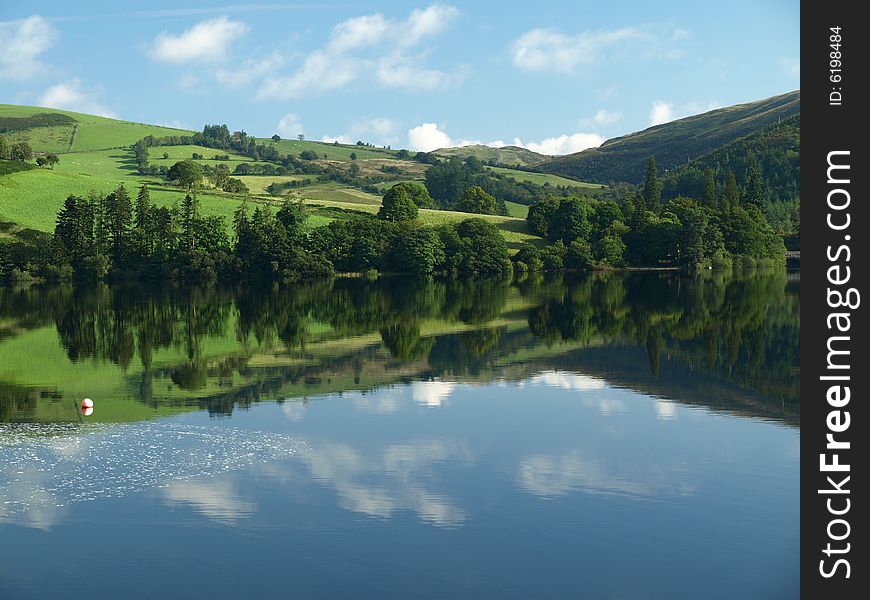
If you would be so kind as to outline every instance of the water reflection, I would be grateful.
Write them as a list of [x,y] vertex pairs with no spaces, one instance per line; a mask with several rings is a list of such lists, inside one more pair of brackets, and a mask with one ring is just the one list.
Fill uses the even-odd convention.
[[[439,407],[449,401],[454,381],[479,382],[522,379],[539,372],[542,383],[592,390],[603,379],[673,401],[705,405],[798,422],[799,284],[778,271],[736,275],[716,272],[694,276],[648,273],[609,274],[578,278],[567,277],[449,282],[426,280],[338,281],[299,286],[291,290],[164,289],[158,292],[107,287],[0,290],[0,421],[75,421],[80,417],[69,408],[83,396],[96,397],[95,420],[133,420],[200,407],[216,415],[227,415],[258,400],[304,397],[339,391],[365,391],[408,381],[414,382],[414,397],[421,406]],[[392,411],[388,400],[380,397],[376,412]],[[661,404],[663,419],[674,415],[673,407]]]

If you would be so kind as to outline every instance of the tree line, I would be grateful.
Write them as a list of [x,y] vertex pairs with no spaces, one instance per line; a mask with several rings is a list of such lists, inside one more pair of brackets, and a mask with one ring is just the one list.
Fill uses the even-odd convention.
[[650,157],[644,182],[640,190],[627,194],[622,203],[585,197],[549,198],[531,205],[527,218],[530,228],[552,243],[542,249],[527,244],[513,257],[518,270],[583,269],[632,266],[644,267],[683,266],[691,268],[770,265],[784,265],[785,249],[782,239],[768,223],[761,211],[760,169],[751,163],[742,189],[738,184],[734,172],[729,171],[724,182],[717,185],[711,170],[707,171],[703,196],[699,199],[678,196],[663,203],[662,183],[657,174],[655,159]]

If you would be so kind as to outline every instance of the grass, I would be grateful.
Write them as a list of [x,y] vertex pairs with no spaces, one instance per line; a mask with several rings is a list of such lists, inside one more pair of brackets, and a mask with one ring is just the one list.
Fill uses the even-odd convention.
[[551,174],[522,171],[514,169],[501,167],[486,167],[496,172],[504,175],[519,182],[529,182],[538,185],[543,185],[548,184],[552,186],[577,187],[599,189],[606,186],[598,184],[583,182]]
[[[149,148],[149,164],[171,167],[175,162],[192,158],[192,153],[202,154],[206,158],[195,160],[200,164],[209,164],[215,166],[221,163],[227,163],[231,171],[237,164],[243,162],[254,164],[270,164],[264,162],[256,163],[252,158],[229,151],[194,145],[182,145],[178,146],[161,146]],[[211,158],[216,155],[227,155],[230,159],[217,161]],[[164,153],[169,155],[168,159],[163,158]]]
[[363,146],[336,144],[316,141],[304,141],[284,139],[275,142],[268,138],[257,138],[259,143],[276,146],[281,154],[292,154],[297,155],[303,151],[307,150],[315,152],[321,160],[326,153],[326,159],[347,161],[351,160],[351,154],[355,153],[358,159],[387,159],[396,157],[397,151],[378,148],[371,148]]
[[[13,221],[21,226],[50,232],[54,230],[57,214],[66,198],[71,194],[85,196],[92,191],[107,194],[123,182],[134,197],[141,182],[146,180],[141,178],[117,179],[42,169],[5,175],[0,180],[0,218]],[[232,222],[233,212],[240,203],[239,198],[205,192],[199,192],[203,216],[221,215],[225,217],[228,224]],[[185,191],[157,182],[152,182],[151,198],[156,206],[169,206],[184,199]]]
[[288,175],[284,176],[237,176],[249,189],[252,194],[259,195],[267,194],[266,188],[273,183],[284,183],[292,181],[303,181],[306,179],[316,180],[317,175]]
[[42,113],[57,113],[66,114],[78,122],[74,125],[42,127],[6,134],[11,141],[28,140],[36,151],[61,153],[97,150],[129,146],[147,135],[152,135],[157,137],[189,134],[193,132],[159,126],[150,125],[48,108],[0,104],[0,117],[24,117]]
[[505,205],[508,210],[509,216],[517,218],[525,219],[528,214],[529,206],[509,201],[505,201]]

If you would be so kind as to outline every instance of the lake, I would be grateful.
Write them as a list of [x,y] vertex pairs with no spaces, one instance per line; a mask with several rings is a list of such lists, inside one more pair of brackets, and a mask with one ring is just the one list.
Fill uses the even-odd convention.
[[[799,276],[781,271],[687,275],[653,272],[454,282],[400,279],[343,279],[287,289],[147,289],[107,287],[0,290],[0,599],[69,598],[613,598],[796,598],[799,593]],[[79,408],[85,396],[95,401],[92,415]]]

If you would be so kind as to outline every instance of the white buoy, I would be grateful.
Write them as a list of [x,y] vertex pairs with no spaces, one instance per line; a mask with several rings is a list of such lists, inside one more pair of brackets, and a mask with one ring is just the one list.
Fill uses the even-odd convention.
[[82,409],[82,413],[85,417],[93,415],[94,409],[91,407],[88,408],[86,408]]
[[83,399],[81,404],[82,410],[93,409],[94,404],[91,398],[86,398],[84,399]]

